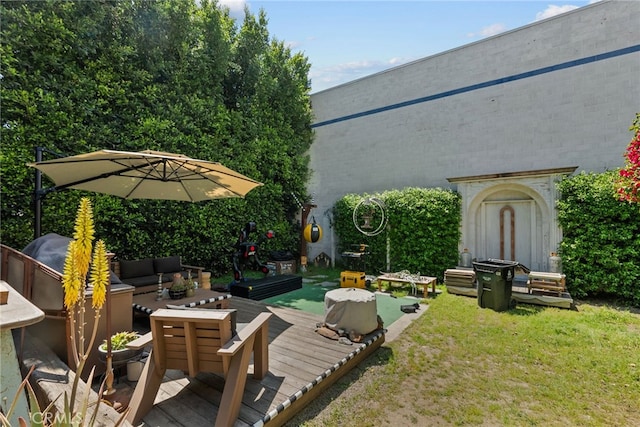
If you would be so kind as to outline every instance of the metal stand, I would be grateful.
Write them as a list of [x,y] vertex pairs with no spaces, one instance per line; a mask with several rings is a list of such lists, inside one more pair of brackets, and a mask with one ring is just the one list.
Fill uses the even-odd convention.
[[158,284],[157,295],[156,300],[159,301],[163,299],[163,284],[162,279],[163,273],[158,273]]

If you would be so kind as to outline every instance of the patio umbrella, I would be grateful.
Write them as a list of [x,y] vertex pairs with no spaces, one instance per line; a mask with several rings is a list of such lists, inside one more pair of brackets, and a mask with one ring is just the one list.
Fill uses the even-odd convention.
[[153,199],[189,201],[194,202],[213,199],[235,197],[243,197],[252,189],[262,184],[224,166],[219,163],[194,159],[183,155],[154,151],[128,152],[109,150],[101,150],[94,152],[28,164],[44,173],[54,181],[56,186],[46,190],[48,192],[70,188],[114,195],[128,199]]
[[[45,161],[39,161],[27,164],[52,178],[56,186],[44,190],[36,188],[37,202],[47,193],[69,188],[113,195],[128,199],[151,199],[189,201],[193,202],[224,198],[243,197],[254,188],[262,184],[224,166],[219,163],[194,159],[183,155],[149,150],[138,152],[128,152],[109,150],[102,150],[94,152]],[[107,350],[107,390],[104,395],[113,394],[112,382],[111,349]],[[110,291],[107,290],[107,312],[106,327],[107,342],[110,343]],[[39,237],[40,210],[37,205],[36,233]],[[38,176],[36,180],[38,188],[40,180]]]

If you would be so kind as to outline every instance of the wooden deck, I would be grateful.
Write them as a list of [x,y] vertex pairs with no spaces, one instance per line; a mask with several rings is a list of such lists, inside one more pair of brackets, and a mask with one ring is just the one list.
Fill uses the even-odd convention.
[[[385,331],[381,330],[371,334],[361,343],[346,345],[324,337],[315,332],[316,324],[323,321],[323,317],[298,310],[267,305],[263,303],[238,297],[229,299],[230,307],[238,310],[238,323],[247,323],[259,313],[266,311],[273,313],[269,326],[269,372],[263,380],[257,381],[249,375],[238,420],[235,426],[280,426],[296,414],[309,402],[381,346],[385,339]],[[217,413],[223,382],[222,378],[213,374],[200,374],[195,378],[188,378],[179,371],[168,371],[156,399],[155,405],[151,412],[143,418],[144,426],[178,426],[211,425]]]

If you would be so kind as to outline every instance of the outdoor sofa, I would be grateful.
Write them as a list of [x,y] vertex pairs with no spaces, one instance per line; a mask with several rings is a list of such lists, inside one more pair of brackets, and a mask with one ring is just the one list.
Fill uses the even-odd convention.
[[168,256],[170,257],[152,258],[147,258],[136,260],[117,260],[112,262],[112,270],[119,278],[124,283],[134,287],[134,295],[156,291],[158,288],[159,274],[162,273],[162,277],[163,287],[170,287],[175,273],[180,273],[183,278],[187,278],[190,272],[192,278],[195,282],[202,283],[202,274],[204,267],[193,266],[182,264],[180,256]]

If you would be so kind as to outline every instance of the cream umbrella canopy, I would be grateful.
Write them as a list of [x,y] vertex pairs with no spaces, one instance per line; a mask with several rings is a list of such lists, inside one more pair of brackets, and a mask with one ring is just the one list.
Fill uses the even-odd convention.
[[188,201],[195,202],[220,198],[243,197],[254,188],[262,184],[228,168],[219,163],[194,159],[184,155],[154,151],[129,152],[109,150],[102,150],[94,152],[27,164],[45,173],[57,184],[46,192],[70,188],[114,195],[127,199],[152,199]]

